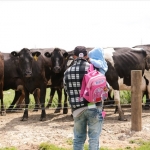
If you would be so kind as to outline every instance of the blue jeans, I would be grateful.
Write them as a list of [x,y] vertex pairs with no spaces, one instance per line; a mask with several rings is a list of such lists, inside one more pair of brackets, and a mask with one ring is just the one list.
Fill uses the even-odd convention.
[[79,116],[75,117],[74,118],[74,135],[73,146],[73,150],[83,150],[84,145],[87,135],[87,131],[88,129],[89,145],[89,150],[99,150],[100,148],[99,143],[99,139],[101,132],[103,123],[102,110],[99,108],[90,108],[92,109],[87,109],[80,114]]

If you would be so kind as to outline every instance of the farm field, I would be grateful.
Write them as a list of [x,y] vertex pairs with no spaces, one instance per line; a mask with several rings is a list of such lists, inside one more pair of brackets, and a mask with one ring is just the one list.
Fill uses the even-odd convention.
[[[43,142],[47,142],[53,144],[59,145],[60,147],[69,148],[72,146],[68,141],[72,141],[73,135],[72,131],[73,125],[73,120],[71,116],[71,111],[66,115],[61,113],[55,114],[53,109],[46,110],[47,116],[47,120],[43,122],[39,121],[40,115],[40,111],[36,112],[29,111],[29,117],[28,121],[20,121],[23,114],[23,112],[19,112],[7,113],[6,116],[0,116],[0,134],[1,136],[0,147],[7,147],[14,146],[18,148],[18,150],[38,150],[38,146]],[[143,130],[139,132],[130,132],[131,124],[131,115],[130,108],[123,108],[125,115],[128,120],[123,122],[117,120],[119,114],[114,114],[114,109],[106,109],[107,114],[104,123],[102,133],[100,140],[101,146],[113,149],[131,147],[137,147],[139,143],[135,141],[145,140],[149,141],[150,139],[150,110],[143,110],[142,117],[142,124]]]

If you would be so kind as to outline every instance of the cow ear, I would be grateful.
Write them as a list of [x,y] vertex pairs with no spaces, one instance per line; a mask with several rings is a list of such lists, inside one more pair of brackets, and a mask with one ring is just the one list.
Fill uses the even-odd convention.
[[44,54],[46,57],[51,57],[51,53],[47,52]]
[[14,51],[10,53],[12,54],[11,55],[15,56],[15,57],[19,56],[19,53],[15,51]]
[[63,57],[67,58],[68,54],[66,51],[63,55]]
[[37,51],[35,52],[32,53],[33,58],[34,56],[39,57],[39,56],[41,53]]

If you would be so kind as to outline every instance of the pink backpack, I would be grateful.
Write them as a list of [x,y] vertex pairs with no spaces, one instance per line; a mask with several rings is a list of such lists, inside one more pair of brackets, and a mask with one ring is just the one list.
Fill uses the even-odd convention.
[[107,83],[105,75],[104,75],[98,71],[96,70],[94,70],[94,68],[92,64],[90,64],[90,66],[88,70],[87,74],[84,75],[82,82],[80,94],[80,98],[82,97],[86,99],[88,102],[93,103],[100,102],[102,100],[107,99],[108,96]]

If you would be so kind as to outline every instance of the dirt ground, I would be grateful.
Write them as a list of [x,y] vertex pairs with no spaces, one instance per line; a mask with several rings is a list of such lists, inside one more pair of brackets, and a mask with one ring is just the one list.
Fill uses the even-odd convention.
[[[38,145],[43,142],[48,142],[57,145],[61,147],[71,147],[67,141],[71,141],[73,137],[73,131],[72,133],[73,125],[73,121],[70,110],[67,115],[62,114],[62,112],[58,114],[53,114],[54,110],[46,110],[47,116],[47,121],[43,122],[39,121],[40,115],[40,111],[36,112],[29,111],[29,117],[28,121],[20,121],[23,114],[23,112],[7,113],[6,116],[0,116],[0,136],[1,138],[0,143],[0,147],[7,147],[14,146],[18,148],[18,150],[38,150]],[[142,117],[142,131],[138,132],[131,131],[131,108],[125,109],[124,107],[125,117],[129,120],[125,121],[117,121],[118,114],[114,114],[114,109],[105,109],[107,114],[104,123],[101,137],[100,138],[100,142],[102,147],[106,147],[115,149],[118,148],[133,147],[138,145],[135,144],[130,144],[129,141],[134,140],[142,139],[143,140],[150,140],[150,110],[143,110]]]

